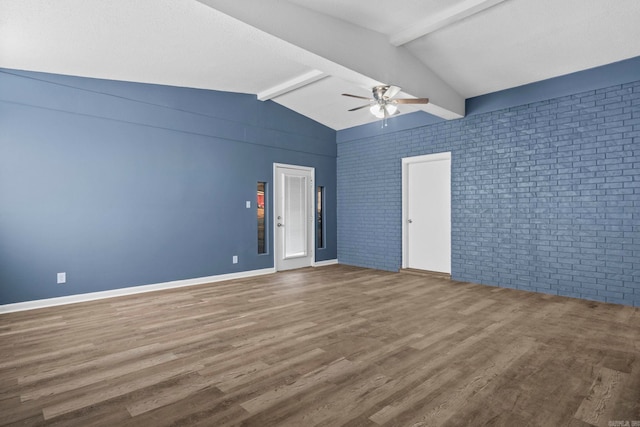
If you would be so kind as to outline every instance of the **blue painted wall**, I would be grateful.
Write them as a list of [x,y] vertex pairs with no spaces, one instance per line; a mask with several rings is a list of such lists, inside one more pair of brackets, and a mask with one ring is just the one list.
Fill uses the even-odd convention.
[[[400,130],[378,128],[377,136],[370,125],[338,132],[338,259],[343,263],[395,271],[401,267],[401,157],[452,151],[452,275],[454,279],[588,299],[640,306],[640,80],[639,60],[625,62],[633,66],[621,74],[611,73],[618,81],[601,87],[606,68],[561,79],[566,92],[574,81],[582,91],[542,100],[530,100],[546,87],[543,82],[534,84],[538,91],[520,87],[520,103],[514,103],[517,93],[510,90],[502,100],[499,94],[473,99],[469,115],[463,119],[418,125],[420,118],[406,119]],[[592,89],[585,90],[585,80],[591,82]],[[555,79],[546,83],[557,87]]]
[[[269,255],[257,255],[256,181],[266,181],[271,192],[274,161],[316,167],[316,184],[326,187],[326,248],[317,250],[316,260],[336,259],[336,132],[272,102],[258,102],[255,96],[202,90],[91,79],[0,69],[0,304],[4,304],[272,267],[273,239],[270,230]],[[56,272],[67,272],[66,285],[56,285]],[[232,255],[239,255],[239,264],[231,264]],[[244,207],[246,199],[252,202],[251,210]]]

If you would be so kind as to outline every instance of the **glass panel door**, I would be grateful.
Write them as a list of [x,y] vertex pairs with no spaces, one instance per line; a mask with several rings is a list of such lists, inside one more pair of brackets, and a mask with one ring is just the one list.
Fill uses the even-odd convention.
[[274,215],[273,219],[274,233],[274,260],[275,268],[279,271],[312,266],[314,262],[315,240],[314,213],[314,169],[309,167],[281,164],[275,163],[274,168]]
[[287,222],[284,229],[285,233],[284,244],[284,259],[307,256],[307,180],[306,176],[301,176],[285,174],[284,185],[285,199],[285,213],[284,217]]

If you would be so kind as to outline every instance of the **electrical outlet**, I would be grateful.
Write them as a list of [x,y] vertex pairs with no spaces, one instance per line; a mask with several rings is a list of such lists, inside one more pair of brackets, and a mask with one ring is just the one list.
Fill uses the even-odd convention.
[[246,207],[247,209],[251,208],[251,203],[250,201],[246,201]]
[[232,262],[233,264],[237,264],[238,262],[238,256],[236,255],[235,254],[232,258]]
[[57,284],[62,284],[66,283],[66,272],[59,272],[61,273],[57,273]]

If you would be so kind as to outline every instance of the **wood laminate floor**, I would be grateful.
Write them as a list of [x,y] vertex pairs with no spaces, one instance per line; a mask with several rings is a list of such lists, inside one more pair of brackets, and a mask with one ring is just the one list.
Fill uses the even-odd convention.
[[608,426],[615,422],[640,423],[640,309],[452,281],[445,278],[387,272],[337,265],[171,290],[10,314],[0,315],[0,425],[113,426],[242,426],[484,426]]

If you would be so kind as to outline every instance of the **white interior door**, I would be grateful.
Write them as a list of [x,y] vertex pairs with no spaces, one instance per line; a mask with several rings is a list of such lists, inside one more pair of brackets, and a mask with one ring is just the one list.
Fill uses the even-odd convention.
[[275,232],[275,262],[276,270],[285,270],[312,266],[314,261],[314,215],[313,204],[314,168],[286,165],[274,164],[275,202],[274,228]]
[[421,156],[403,159],[403,267],[451,274],[451,153],[440,153],[432,155]]

